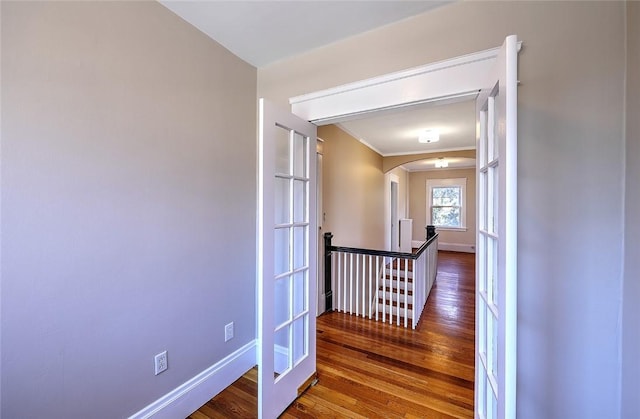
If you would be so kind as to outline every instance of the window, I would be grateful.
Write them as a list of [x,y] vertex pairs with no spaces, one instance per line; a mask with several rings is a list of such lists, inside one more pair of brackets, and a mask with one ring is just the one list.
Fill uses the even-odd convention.
[[427,180],[427,224],[433,225],[442,229],[466,229],[465,219],[466,213],[466,178],[458,178],[454,179],[433,179]]

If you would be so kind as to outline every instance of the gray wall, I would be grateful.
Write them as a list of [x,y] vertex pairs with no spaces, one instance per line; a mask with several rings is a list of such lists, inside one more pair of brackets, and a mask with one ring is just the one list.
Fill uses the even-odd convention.
[[[289,97],[497,46],[509,35],[515,33],[525,42],[520,57],[519,122],[519,188],[518,411],[518,418],[616,418],[620,412],[620,381],[621,301],[623,266],[624,129],[625,2],[458,2],[412,18],[258,70],[258,93],[286,105]],[[637,210],[628,217],[626,223],[638,222]]]
[[622,356],[623,361],[622,376],[622,417],[631,419],[640,417],[640,285],[640,216],[640,126],[640,2],[627,2],[627,80],[626,103],[627,107],[626,130],[626,176],[625,273],[623,295],[623,333]]
[[[2,103],[1,212],[2,418],[115,418],[132,414],[255,338],[255,153],[256,71],[156,2],[2,2]],[[168,349],[169,369],[158,377],[153,375],[153,355]],[[224,323],[235,321],[235,338],[224,344]]]

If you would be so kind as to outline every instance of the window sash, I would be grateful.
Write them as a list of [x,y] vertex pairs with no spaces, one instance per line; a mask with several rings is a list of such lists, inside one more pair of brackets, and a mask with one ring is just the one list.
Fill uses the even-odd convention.
[[[427,179],[427,223],[443,229],[466,229],[466,191],[465,193],[467,178],[449,178],[447,179]],[[444,201],[453,205],[442,205]]]
[[[439,205],[437,206],[431,206],[431,219],[432,225],[437,227],[448,228],[462,228],[462,206],[445,206]],[[452,213],[455,214],[454,223],[449,223],[437,222],[438,217],[435,210],[439,209],[452,209],[455,211],[445,212],[442,214],[445,216]]]
[[[461,206],[462,202],[462,190],[461,186],[457,185],[453,185],[449,186],[433,186],[431,189],[431,202],[432,206]],[[452,190],[454,197],[443,196],[439,196],[435,197],[436,193],[440,194],[444,190]],[[444,201],[450,201],[450,205],[446,205]],[[435,205],[436,202],[439,202],[439,204]]]

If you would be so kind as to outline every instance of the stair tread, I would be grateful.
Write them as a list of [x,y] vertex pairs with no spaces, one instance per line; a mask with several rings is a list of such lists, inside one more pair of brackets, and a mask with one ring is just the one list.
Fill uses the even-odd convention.
[[[398,307],[398,302],[396,301],[389,301],[387,300],[385,305],[385,301],[381,298],[378,299],[378,305]],[[406,305],[409,310],[412,310],[414,304],[410,303],[406,304],[407,303],[401,301],[399,304],[402,309]]]
[[[398,277],[396,276],[391,277],[391,275],[387,274],[385,275],[385,279],[390,280],[398,280]],[[401,276],[400,278],[401,280],[405,280],[408,282],[413,282],[413,276],[404,278],[406,277]]]
[[[388,287],[381,287],[380,286],[379,291],[383,291],[390,292],[394,294],[398,294],[398,288],[393,288],[386,286]],[[399,290],[399,294],[402,295],[413,295],[413,290],[411,289],[407,290],[400,288]]]

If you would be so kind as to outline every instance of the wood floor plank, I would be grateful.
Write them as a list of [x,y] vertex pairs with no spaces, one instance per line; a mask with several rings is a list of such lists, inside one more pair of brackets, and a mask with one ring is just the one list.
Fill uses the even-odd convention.
[[[475,295],[475,261],[474,254],[439,252],[438,275],[417,328],[414,330],[336,312],[326,314],[317,318],[317,360],[318,384],[310,388],[293,403],[280,417],[285,419],[334,418],[472,418],[474,397]],[[189,419],[238,418],[257,417],[257,369],[254,368],[192,415]]]

